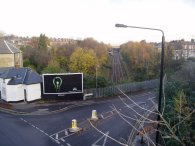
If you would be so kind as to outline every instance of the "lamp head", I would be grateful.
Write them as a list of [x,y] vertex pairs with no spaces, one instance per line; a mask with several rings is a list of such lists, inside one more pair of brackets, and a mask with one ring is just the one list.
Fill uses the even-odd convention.
[[115,27],[121,27],[125,28],[129,26],[122,24],[115,24]]

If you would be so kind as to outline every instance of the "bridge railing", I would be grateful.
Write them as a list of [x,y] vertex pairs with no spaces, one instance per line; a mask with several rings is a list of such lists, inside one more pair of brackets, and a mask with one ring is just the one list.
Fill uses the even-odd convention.
[[159,84],[159,80],[157,79],[153,80],[151,80],[140,82],[129,83],[125,84],[121,84],[113,86],[103,87],[105,88],[100,88],[88,89],[84,90],[84,95],[86,95],[90,94],[92,96],[89,96],[86,98],[85,99],[97,98],[102,97],[106,97],[120,94],[120,91],[116,89],[118,88],[121,89],[123,92],[128,93],[144,90],[155,89],[153,88],[158,88]]

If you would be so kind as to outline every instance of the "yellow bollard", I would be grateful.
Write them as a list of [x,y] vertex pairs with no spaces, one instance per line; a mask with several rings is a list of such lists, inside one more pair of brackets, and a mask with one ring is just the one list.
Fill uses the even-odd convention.
[[77,127],[77,121],[78,120],[74,119],[72,121],[72,127],[70,128],[69,129],[70,132],[77,132],[81,130],[81,128]]
[[96,110],[92,110],[92,115],[91,120],[98,120],[97,113],[97,111]]
[[77,123],[76,119],[73,119],[72,122],[72,129],[76,129],[77,127]]

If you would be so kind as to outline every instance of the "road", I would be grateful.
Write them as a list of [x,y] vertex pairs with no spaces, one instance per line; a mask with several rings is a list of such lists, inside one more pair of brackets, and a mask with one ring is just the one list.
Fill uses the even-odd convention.
[[[132,128],[137,124],[137,119],[146,112],[145,110],[140,108],[141,107],[144,108],[149,109],[153,106],[153,102],[151,102],[155,100],[155,94],[151,92],[147,92],[145,93],[141,93],[137,95],[130,96],[130,100],[121,95],[120,97],[105,101],[106,102],[95,103],[91,105],[87,105],[73,108],[66,111],[48,115],[33,116],[27,115],[14,116],[0,112],[0,145],[4,146],[8,146],[12,145],[17,146],[59,146],[116,146],[127,145],[127,141],[128,141],[132,131],[134,130],[134,135],[137,131]],[[78,127],[83,129],[77,133],[72,133],[68,130],[71,126],[72,119],[76,119]],[[95,121],[90,121],[92,110],[96,110],[99,118],[99,120]],[[121,118],[121,114],[128,116],[125,120]],[[135,103],[139,105],[140,107],[137,107]]]

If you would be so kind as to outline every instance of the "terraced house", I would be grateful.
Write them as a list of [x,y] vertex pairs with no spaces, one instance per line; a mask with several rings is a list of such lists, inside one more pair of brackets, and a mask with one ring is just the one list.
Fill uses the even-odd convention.
[[22,51],[16,47],[11,43],[8,41],[1,39],[0,40],[0,68],[5,67],[21,67],[23,66]]

